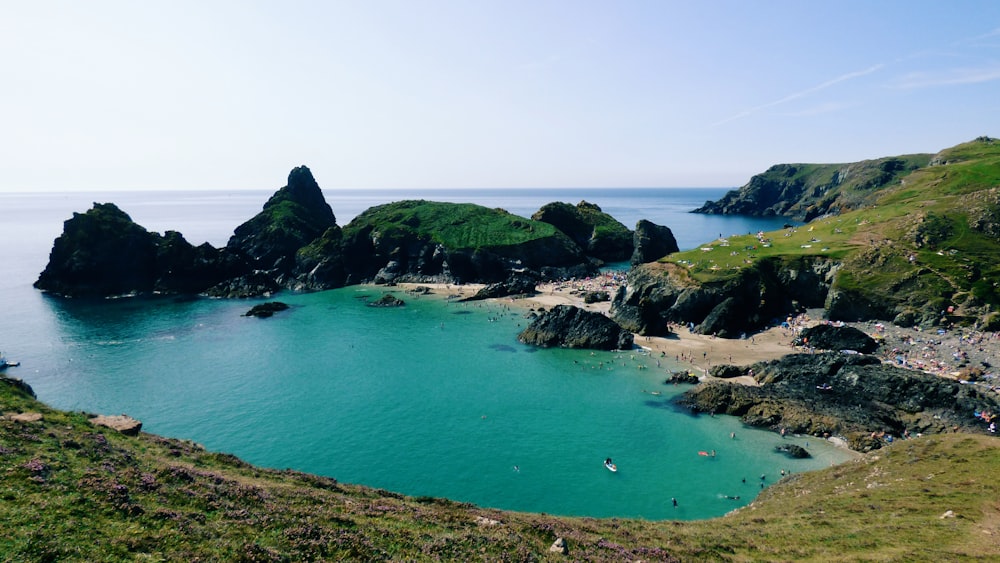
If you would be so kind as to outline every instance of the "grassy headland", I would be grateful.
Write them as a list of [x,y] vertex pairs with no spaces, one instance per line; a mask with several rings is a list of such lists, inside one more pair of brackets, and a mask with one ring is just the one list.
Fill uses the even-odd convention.
[[[796,260],[802,257],[826,258],[843,263],[834,287],[877,301],[893,298],[903,302],[901,309],[924,313],[948,311],[949,322],[980,322],[980,326],[992,330],[1000,327],[1000,291],[995,280],[1000,279],[1000,140],[981,138],[938,153],[928,165],[913,170],[907,165],[898,169],[909,173],[878,189],[864,189],[856,185],[847,186],[829,197],[851,202],[840,207],[849,211],[822,215],[801,226],[768,233],[739,234],[710,242],[696,249],[670,255],[665,261],[684,267],[692,278],[703,283],[728,279],[762,259]],[[796,173],[830,174],[829,170],[799,165]]]

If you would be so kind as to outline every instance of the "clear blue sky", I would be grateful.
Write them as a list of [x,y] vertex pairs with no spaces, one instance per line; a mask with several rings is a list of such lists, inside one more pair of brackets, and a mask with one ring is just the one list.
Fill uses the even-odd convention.
[[772,164],[788,162],[846,162],[914,152],[933,152],[983,135],[1000,136],[1000,1],[837,0],[627,1],[464,0],[248,1],[0,1],[0,191],[128,189],[269,189],[282,186],[291,167],[308,164],[323,188],[739,186]]

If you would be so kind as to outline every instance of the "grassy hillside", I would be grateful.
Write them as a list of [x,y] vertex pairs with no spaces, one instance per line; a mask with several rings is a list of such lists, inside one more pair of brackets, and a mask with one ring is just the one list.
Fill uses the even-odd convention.
[[[855,210],[823,216],[799,227],[762,234],[743,234],[707,243],[700,248],[668,256],[667,261],[685,267],[693,278],[702,282],[724,279],[764,257],[824,257],[844,262],[844,267],[838,275],[837,288],[875,299],[898,300],[900,310],[910,310],[917,316],[954,309],[948,320],[986,323],[990,327],[999,327],[1000,293],[995,281],[1000,279],[1000,140],[981,138],[938,153],[927,165],[880,189],[868,192],[863,199],[861,187],[852,188]],[[842,189],[837,198],[848,198]]]
[[367,226],[377,226],[378,230],[391,238],[399,238],[413,236],[430,239],[451,249],[471,249],[515,245],[542,238],[562,235],[551,225],[517,216],[501,209],[492,209],[474,204],[431,202],[420,200],[408,200],[372,207],[351,221],[344,229],[345,233],[364,230]]
[[[229,455],[209,452],[191,443],[144,434],[132,438],[90,424],[85,414],[52,410],[0,378],[0,461],[0,559],[7,561],[194,561],[422,560],[763,561],[830,561],[995,560],[1000,554],[1000,485],[994,477],[1000,467],[1000,448],[992,437],[954,434],[901,441],[868,457],[823,471],[792,476],[765,490],[753,505],[723,518],[700,522],[575,518],[497,511],[435,498],[414,498],[296,472],[260,469]],[[548,552],[557,536],[566,539],[569,556]],[[15,413],[38,413],[40,421],[14,421]]]

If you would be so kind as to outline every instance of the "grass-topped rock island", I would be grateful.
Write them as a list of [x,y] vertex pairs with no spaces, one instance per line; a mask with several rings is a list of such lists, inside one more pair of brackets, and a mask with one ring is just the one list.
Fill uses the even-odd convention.
[[[698,212],[787,216],[789,227],[762,233],[710,233],[700,247],[680,252],[668,227],[640,222],[632,232],[592,204],[549,204],[529,218],[478,205],[410,200],[376,206],[341,227],[307,167],[296,168],[256,217],[239,226],[225,248],[188,244],[179,232],[149,233],[111,202],[68,219],[35,286],[55,299],[167,294],[230,298],[371,284],[388,289],[402,283],[454,287],[473,298],[469,283],[482,287],[480,298],[525,296],[545,306],[521,338],[542,346],[647,347],[649,353],[689,360],[700,382],[678,402],[693,413],[729,414],[758,427],[841,439],[859,453],[853,460],[821,471],[784,476],[748,506],[715,520],[690,522],[579,518],[499,511],[436,498],[408,496],[292,471],[264,469],[181,440],[142,433],[132,437],[93,423],[91,415],[48,408],[19,379],[0,378],[0,457],[3,461],[0,553],[12,560],[489,560],[699,561],[798,560],[991,560],[1000,552],[1000,484],[992,477],[1000,466],[1000,449],[987,419],[1000,411],[992,354],[998,353],[1000,229],[1000,140],[982,137],[932,155],[910,155],[849,164],[776,166]],[[572,306],[557,304],[555,287],[567,278],[594,276],[603,262],[630,260],[633,266],[607,302],[575,294]],[[926,350],[910,355],[904,339],[940,331],[970,350],[944,359]],[[676,350],[692,343],[748,353],[728,354]],[[790,320],[809,316],[822,328],[807,333]],[[752,357],[750,347],[772,343],[777,330],[786,341]],[[836,334],[842,321],[872,332],[874,340],[852,329]],[[599,346],[589,336],[604,334]]]

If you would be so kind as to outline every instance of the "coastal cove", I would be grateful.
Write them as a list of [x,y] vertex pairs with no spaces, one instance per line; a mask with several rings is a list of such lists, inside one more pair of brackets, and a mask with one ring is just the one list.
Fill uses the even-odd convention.
[[[50,299],[29,288],[53,240],[34,236],[17,243],[17,233],[33,233],[29,223],[20,231],[5,224],[15,238],[4,237],[7,256],[21,257],[33,250],[0,289],[12,316],[2,330],[3,351],[23,364],[9,375],[24,378],[44,401],[56,407],[112,414],[124,412],[143,421],[145,431],[189,439],[267,467],[292,468],[413,495],[440,496],[490,507],[571,515],[691,519],[718,516],[750,501],[760,489],[760,474],[767,485],[779,479],[781,468],[798,473],[846,458],[845,454],[816,439],[787,437],[816,455],[812,461],[790,460],[772,451],[783,438],[768,432],[743,428],[735,417],[694,417],[671,406],[670,398],[685,389],[661,384],[667,372],[680,366],[636,353],[595,353],[564,350],[536,350],[517,343],[516,335],[526,322],[523,308],[510,303],[456,304],[439,295],[416,298],[400,293],[407,307],[383,310],[366,307],[362,297],[378,298],[385,289],[362,285],[317,293],[283,293],[278,297],[292,308],[267,320],[240,316],[259,300],[124,299],[107,302]],[[219,244],[244,216],[205,230],[207,239]],[[223,223],[205,208],[187,220]],[[66,214],[46,218],[45,228],[56,234]],[[610,455],[620,471],[611,475],[600,463]],[[188,232],[183,222],[147,227]],[[330,198],[340,222],[350,217]],[[732,232],[749,230],[733,221]],[[717,450],[714,459],[697,452]]]

